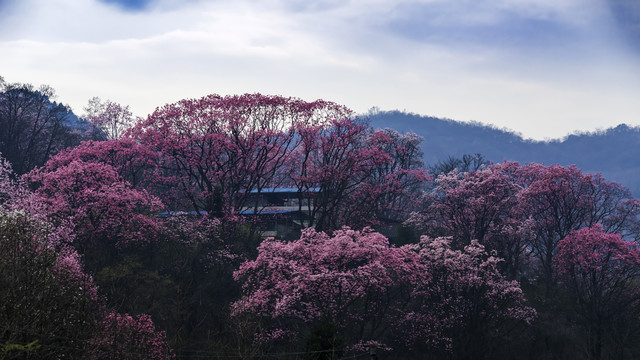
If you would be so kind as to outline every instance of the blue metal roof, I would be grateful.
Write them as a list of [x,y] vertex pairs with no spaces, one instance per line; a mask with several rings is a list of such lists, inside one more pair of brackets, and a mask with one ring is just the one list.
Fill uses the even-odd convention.
[[172,216],[187,215],[207,215],[208,213],[207,211],[203,210],[199,211],[167,211],[159,213],[158,215],[164,217]]
[[252,215],[259,214],[257,215],[274,214],[281,214],[297,212],[299,210],[287,210],[269,209],[266,209],[262,210],[258,210],[257,214],[254,210],[244,210],[239,212],[239,214],[246,215]]
[[[272,188],[274,187],[270,187],[268,188],[264,188],[259,192],[264,193],[298,193],[299,189],[295,187],[280,187]],[[319,192],[320,188],[318,187],[312,187],[307,190],[308,189],[303,189],[302,192]],[[253,193],[258,193],[258,189],[254,189],[250,192]]]

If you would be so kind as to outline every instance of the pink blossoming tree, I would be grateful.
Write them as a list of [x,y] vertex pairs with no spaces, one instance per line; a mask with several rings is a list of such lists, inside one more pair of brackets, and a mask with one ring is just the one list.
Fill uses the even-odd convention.
[[519,194],[519,205],[534,222],[532,228],[534,235],[530,244],[533,254],[538,260],[541,266],[542,280],[549,286],[553,283],[553,261],[559,242],[573,231],[600,224],[605,232],[618,234],[626,237],[631,236],[639,229],[638,215],[640,211],[640,202],[633,198],[629,190],[616,183],[608,182],[598,174],[585,174],[574,166],[566,167],[531,164],[518,169],[519,181],[523,189]]
[[416,290],[416,296],[419,306],[407,319],[405,326],[413,328],[418,338],[426,338],[438,349],[443,349],[456,359],[477,359],[492,358],[508,339],[513,339],[516,332],[532,322],[536,315],[536,311],[526,304],[526,300],[518,282],[514,280],[509,281],[500,273],[499,264],[502,260],[486,252],[485,248],[476,239],[460,250],[452,248],[452,238],[439,238],[433,239],[423,236],[419,245],[419,253],[426,270],[430,275],[429,279],[420,283]]
[[587,346],[586,356],[590,359],[601,359],[604,353],[624,355],[624,347],[629,345],[630,337],[639,330],[637,320],[640,315],[640,292],[638,288],[640,277],[640,251],[636,243],[622,240],[620,235],[606,233],[601,226],[597,225],[572,232],[558,243],[558,254],[554,259],[554,266],[558,278],[573,300],[570,312],[578,315],[578,323],[583,326],[585,342]]
[[486,357],[509,335],[509,331],[531,321],[536,312],[527,305],[517,282],[504,280],[497,267],[498,259],[487,254],[482,246],[474,242],[462,251],[450,249],[450,240],[441,238],[434,240],[423,238],[421,245],[409,245],[398,248],[390,246],[386,237],[369,230],[357,231],[346,229],[335,231],[333,237],[307,228],[299,240],[292,242],[266,240],[260,247],[257,259],[245,262],[234,275],[243,285],[243,297],[233,305],[234,315],[252,314],[263,323],[262,331],[255,335],[259,341],[285,340],[301,342],[301,330],[315,324],[329,323],[336,326],[337,335],[344,338],[349,349],[362,351],[366,345],[384,348],[396,345],[401,348],[415,349],[463,359],[471,353]]
[[510,278],[515,279],[524,269],[529,253],[527,245],[532,236],[530,228],[532,225],[525,208],[519,206],[518,196],[522,188],[518,183],[516,173],[520,167],[517,162],[505,162],[507,163],[487,166],[478,170],[461,173],[457,171],[442,174],[436,178],[433,191],[423,196],[424,209],[413,214],[409,221],[421,231],[433,237],[450,236],[452,248],[461,250],[475,239],[490,251],[496,251],[498,256],[504,260],[499,265]]
[[120,314],[111,312],[105,315],[100,324],[100,330],[97,335],[98,335],[92,342],[93,347],[90,359],[120,359],[159,360],[172,359],[174,356],[171,350],[167,345],[164,332],[157,331],[152,321],[148,315],[131,316],[128,314]]
[[416,252],[409,248],[392,248],[385,237],[369,230],[357,231],[346,229],[336,231],[333,236],[307,228],[299,240],[292,242],[283,242],[267,238],[260,246],[258,257],[254,260],[245,262],[233,276],[243,283],[243,297],[233,304],[233,315],[239,316],[245,313],[252,313],[265,322],[266,327],[258,339],[268,341],[287,339],[300,342],[306,334],[298,332],[306,326],[325,322],[336,325],[340,336],[348,339],[348,344],[352,346],[370,341],[378,343],[386,343],[392,340],[391,325],[402,317],[406,300],[419,278],[428,275],[421,268]]
[[282,179],[277,177],[278,170],[285,162],[289,154],[301,142],[296,130],[309,124],[316,124],[351,115],[349,110],[333,103],[321,101],[307,102],[297,99],[255,94],[247,94],[239,96],[226,96],[210,95],[200,99],[184,100],[158,109],[134,129],[133,134],[142,142],[163,155],[164,180],[175,184],[196,211],[204,210],[216,216],[238,212],[245,208],[255,208],[257,204],[249,202],[252,190],[258,193],[266,187],[280,186]]
[[53,169],[45,167],[33,171],[24,177],[43,206],[43,215],[55,225],[70,227],[75,235],[73,243],[75,248],[86,257],[86,264],[92,271],[96,271],[108,261],[122,248],[147,244],[155,241],[159,225],[154,213],[161,209],[161,202],[155,197],[150,195],[144,190],[136,190],[119,176],[113,167],[105,164],[79,161],[73,161],[66,165]]
[[99,138],[117,140],[123,137],[124,133],[136,123],[140,119],[134,117],[128,105],[124,106],[110,100],[103,101],[99,98],[95,97],[90,99],[88,104],[85,108],[86,113],[84,117],[100,131]]
[[301,131],[302,143],[292,154],[287,167],[287,179],[300,191],[301,197],[307,200],[307,209],[310,214],[310,225],[319,230],[332,230],[344,225],[359,227],[378,224],[382,219],[395,221],[407,215],[423,185],[429,179],[420,157],[419,144],[422,139],[413,134],[401,135],[391,130],[372,131],[364,123],[348,118],[329,123],[323,126],[307,127]]

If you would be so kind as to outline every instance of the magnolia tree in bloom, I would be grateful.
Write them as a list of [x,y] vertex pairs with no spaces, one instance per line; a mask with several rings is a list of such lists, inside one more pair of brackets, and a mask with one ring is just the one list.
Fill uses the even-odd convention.
[[157,331],[150,317],[144,314],[135,317],[128,314],[120,314],[112,312],[105,315],[100,324],[100,331],[92,342],[93,349],[89,359],[120,359],[143,360],[161,360],[174,358],[172,351],[167,345],[164,332]]
[[402,221],[406,220],[412,210],[418,207],[419,196],[425,188],[425,184],[431,180],[423,162],[423,153],[420,147],[423,138],[414,133],[410,132],[403,135],[392,129],[384,129],[373,132],[368,138],[368,145],[376,148],[386,154],[385,161],[379,162],[372,168],[371,177],[366,184],[362,187],[358,201],[351,202],[350,213],[358,213],[352,209],[356,206],[362,207],[366,204],[370,204],[372,209],[369,218],[383,220]]
[[586,355],[590,359],[601,359],[603,353],[618,354],[622,357],[625,347],[629,345],[634,333],[640,331],[638,320],[640,316],[640,291],[637,286],[640,279],[640,251],[636,243],[622,240],[620,235],[606,233],[600,225],[572,232],[558,243],[558,252],[553,263],[558,278],[572,299],[571,312],[578,315],[578,323],[583,326],[587,349]]
[[443,173],[436,178],[433,191],[425,195],[423,201],[423,210],[412,215],[409,221],[424,233],[432,237],[449,236],[451,245],[454,249],[461,250],[475,239],[490,251],[496,251],[498,256],[504,260],[499,265],[510,278],[516,278],[521,270],[529,253],[527,245],[532,235],[530,229],[532,225],[524,209],[518,204],[518,195],[523,188],[517,183],[516,171],[520,168],[518,163],[506,162],[463,173],[456,170],[449,173]]
[[[233,276],[243,283],[243,297],[232,306],[237,317],[243,313],[252,313],[269,323],[268,331],[264,336],[300,339],[296,330],[304,324],[312,324],[326,321],[337,326],[341,336],[347,337],[351,346],[369,341],[386,342],[390,339],[389,326],[402,314],[403,300],[407,298],[419,277],[427,274],[416,270],[420,268],[416,252],[409,248],[398,248],[390,247],[387,239],[382,235],[366,230],[362,232],[346,229],[336,231],[333,236],[307,228],[298,241],[288,242],[267,239],[260,245],[257,259],[245,262]],[[280,328],[277,324],[286,325]]]
[[252,190],[259,192],[266,187],[278,186],[281,180],[277,176],[278,170],[285,162],[289,153],[301,142],[297,129],[313,124],[318,124],[352,115],[348,109],[330,102],[316,101],[311,103],[296,99],[256,94],[247,94],[239,96],[228,96],[210,95],[199,99],[185,100],[159,108],[144,121],[137,125],[131,135],[162,155],[163,180],[173,183],[191,203],[194,210],[204,210],[217,216],[238,211],[246,207],[256,207],[249,201]]
[[[299,132],[303,143],[292,153],[287,166],[287,180],[300,190],[301,194],[308,194],[308,208],[312,225],[318,230],[338,229],[342,224],[360,227],[367,225],[376,225],[379,220],[401,220],[413,206],[414,201],[422,186],[429,178],[423,166],[419,149],[420,138],[413,134],[401,135],[391,130],[372,131],[364,124],[349,118],[334,121],[324,126],[307,127]],[[306,191],[312,188],[318,189],[313,195]]]
[[84,117],[100,131],[99,136],[104,139],[120,139],[128,129],[132,127],[138,119],[134,117],[128,106],[124,106],[109,100],[103,101],[97,97],[90,99],[88,104],[85,108],[86,113]]
[[519,169],[517,173],[519,182],[523,189],[518,195],[519,206],[533,222],[531,229],[534,235],[528,243],[541,266],[541,275],[546,284],[552,284],[554,271],[553,262],[559,242],[573,231],[600,224],[605,232],[618,234],[625,237],[630,237],[640,229],[638,218],[640,210],[640,202],[633,197],[628,189],[616,183],[608,182],[598,174],[585,174],[577,167],[547,166],[531,164]]
[[418,229],[431,236],[451,236],[453,248],[461,249],[475,239],[490,251],[494,251],[505,261],[501,266],[505,274],[512,278],[519,278],[535,270],[547,287],[553,284],[553,259],[557,251],[558,243],[572,231],[602,223],[604,231],[630,236],[637,231],[639,222],[637,217],[640,206],[627,189],[615,183],[608,182],[599,175],[585,174],[575,167],[545,166],[536,164],[522,165],[512,162],[490,165],[478,170],[462,173],[455,171],[441,175],[436,179],[434,191],[424,196],[422,210],[413,214],[410,220]]
[[292,242],[266,240],[260,247],[257,259],[245,262],[234,275],[243,285],[243,297],[233,305],[233,316],[252,314],[263,324],[255,338],[260,341],[288,340],[294,342],[302,341],[300,330],[316,324],[329,323],[335,325],[336,336],[344,338],[349,349],[357,351],[373,345],[384,348],[397,345],[401,348],[418,349],[457,356],[473,350],[481,356],[488,353],[499,338],[507,336],[503,331],[506,327],[531,321],[536,312],[525,305],[524,298],[516,282],[506,281],[497,270],[497,259],[487,255],[482,247],[475,242],[463,251],[452,250],[447,239],[430,240],[425,237],[420,245],[410,245],[397,248],[390,245],[385,237],[369,230],[357,231],[345,229],[334,232],[332,236],[307,228],[299,240]]
[[27,181],[46,208],[47,217],[56,224],[67,222],[71,224],[77,237],[76,247],[83,252],[98,242],[107,242],[112,249],[132,243],[149,242],[158,225],[150,214],[161,209],[160,201],[143,190],[133,189],[130,184],[121,178],[113,167],[105,164],[75,160],[63,166],[52,169],[45,167],[33,171],[26,176]]
[[430,276],[427,281],[419,282],[414,295],[418,299],[416,308],[405,320],[405,326],[413,329],[413,335],[420,339],[430,334],[430,340],[436,345],[436,349],[444,349],[455,359],[478,359],[491,358],[508,340],[517,337],[517,330],[530,323],[536,316],[535,310],[527,305],[522,291],[518,282],[514,280],[509,281],[500,273],[499,264],[502,260],[486,252],[485,247],[475,240],[460,250],[451,247],[452,237],[433,238],[423,236],[418,247],[421,261]]
[[258,200],[265,188],[280,187],[298,188],[300,195],[299,207],[311,213],[309,220],[316,229],[336,229],[345,224],[361,226],[376,217],[393,218],[408,206],[399,206],[428,179],[422,165],[418,144],[422,140],[413,134],[402,136],[390,130],[373,131],[363,123],[353,118],[353,112],[343,106],[320,100],[308,102],[293,98],[255,94],[236,96],[209,95],[200,99],[183,100],[158,109],[133,129],[130,135],[146,148],[158,154],[158,167],[153,181],[177,192],[162,192],[162,200],[169,204],[169,195],[197,211],[203,210],[214,217],[233,216],[247,212],[256,213],[263,210]]

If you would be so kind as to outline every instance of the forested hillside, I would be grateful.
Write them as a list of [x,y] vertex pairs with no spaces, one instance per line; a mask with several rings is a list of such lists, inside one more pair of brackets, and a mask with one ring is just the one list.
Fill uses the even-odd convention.
[[589,173],[602,173],[606,178],[629,187],[636,196],[640,193],[640,128],[623,125],[593,133],[579,133],[570,135],[562,139],[543,141],[524,140],[521,136],[512,132],[476,123],[467,123],[412,114],[395,111],[374,113],[366,116],[374,128],[392,128],[401,132],[414,132],[424,138],[422,145],[425,162],[430,165],[445,160],[450,156],[459,157],[464,154],[481,154],[487,159],[494,162],[500,162],[504,160],[551,165],[574,165]]

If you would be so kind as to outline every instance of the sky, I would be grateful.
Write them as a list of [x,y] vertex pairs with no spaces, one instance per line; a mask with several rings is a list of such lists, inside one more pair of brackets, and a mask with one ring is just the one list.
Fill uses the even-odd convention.
[[195,0],[0,0],[0,74],[6,81],[53,86],[59,100],[81,115],[89,99],[96,96],[130,106],[135,115],[145,116],[166,103],[213,94],[261,93],[333,101],[364,115],[374,107],[465,121],[475,121],[518,132],[525,138],[542,139],[560,138],[572,132],[601,130],[622,123],[640,126],[640,0]]

